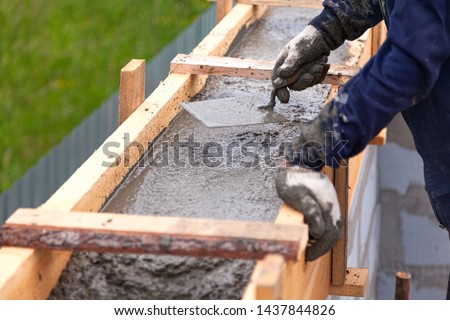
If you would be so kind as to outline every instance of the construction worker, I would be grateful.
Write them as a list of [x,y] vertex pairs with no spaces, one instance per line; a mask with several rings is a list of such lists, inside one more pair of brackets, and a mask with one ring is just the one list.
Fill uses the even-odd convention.
[[[359,154],[379,131],[388,125],[395,115],[401,112],[413,135],[416,147],[424,163],[425,185],[435,214],[440,226],[450,231],[450,128],[450,1],[442,0],[425,1],[415,0],[324,0],[324,10],[297,36],[286,45],[279,55],[273,71],[272,85],[280,102],[289,102],[289,90],[302,90],[321,82],[325,76],[329,67],[326,62],[329,53],[343,44],[345,40],[354,40],[384,19],[388,27],[387,39],[376,54],[355,77],[342,87],[336,98],[324,107],[317,118],[301,130],[301,135],[285,150],[286,166],[279,166],[275,182],[278,194],[284,202],[302,212],[310,228],[310,236],[316,240],[307,250],[306,259],[313,260],[324,254],[334,246],[340,237],[342,225],[334,188],[321,171],[324,164],[338,168],[340,160]],[[447,300],[450,294],[450,276]]]

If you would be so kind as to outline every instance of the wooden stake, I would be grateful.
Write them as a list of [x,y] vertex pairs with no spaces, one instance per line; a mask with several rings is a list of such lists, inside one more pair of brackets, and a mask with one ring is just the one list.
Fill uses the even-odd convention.
[[18,209],[0,229],[0,245],[48,249],[101,252],[167,254],[193,256],[204,256],[237,259],[259,259],[270,253],[276,253],[289,260],[297,260],[300,254],[305,249],[308,235],[306,227],[301,225],[297,226],[275,224],[268,222],[225,221],[171,217],[162,217],[120,214],[73,212],[69,213],[31,209]]
[[396,275],[395,299],[396,300],[409,300],[410,298],[410,288],[411,274],[408,272],[397,272]]
[[348,198],[348,183],[349,169],[347,164],[346,164],[335,170],[335,186],[341,211],[343,223],[342,234],[341,238],[332,251],[332,284],[340,286],[344,285],[347,272],[347,253],[348,231],[348,211],[349,207]]
[[119,100],[119,124],[121,124],[145,101],[145,60],[132,59],[125,67],[121,69],[120,79]]
[[216,4],[217,15],[216,20],[218,24],[231,10],[233,6],[233,0],[217,0],[216,3]]

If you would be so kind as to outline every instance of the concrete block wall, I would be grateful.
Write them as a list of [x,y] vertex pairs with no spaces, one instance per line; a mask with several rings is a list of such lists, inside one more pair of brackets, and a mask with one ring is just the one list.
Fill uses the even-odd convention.
[[408,128],[401,116],[397,116],[388,127],[388,143],[379,149],[380,198],[381,218],[379,266],[377,289],[377,299],[393,299],[395,286],[395,272],[400,271],[407,271],[412,274],[411,285],[411,299],[444,299],[450,270],[450,247],[447,231],[439,228],[426,192],[424,188],[423,163],[415,148],[413,140]]

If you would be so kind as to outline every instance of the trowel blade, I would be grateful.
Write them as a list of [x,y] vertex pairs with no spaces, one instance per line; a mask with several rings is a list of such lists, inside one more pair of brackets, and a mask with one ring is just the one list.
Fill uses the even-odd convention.
[[233,98],[215,99],[192,102],[182,102],[182,107],[207,127],[223,127],[240,126],[258,124],[276,123],[288,121],[290,120],[273,109],[262,109],[261,106],[267,104],[267,101],[260,97],[252,97],[241,97]]

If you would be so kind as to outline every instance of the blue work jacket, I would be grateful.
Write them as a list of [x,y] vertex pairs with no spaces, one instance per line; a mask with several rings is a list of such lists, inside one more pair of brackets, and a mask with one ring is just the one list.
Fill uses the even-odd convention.
[[330,107],[337,108],[338,114],[327,129],[335,132],[336,139],[348,142],[341,149],[335,148],[327,152],[327,164],[335,164],[332,159],[345,158],[358,154],[379,131],[388,125],[395,115],[401,112],[412,132],[417,149],[424,162],[426,188],[438,218],[443,225],[450,229],[450,0],[325,0],[323,12],[309,23],[321,31],[333,49],[341,44],[338,35],[345,39],[352,40],[357,38],[367,30],[384,19],[388,27],[387,39],[376,54],[364,67],[361,71],[342,88]]

